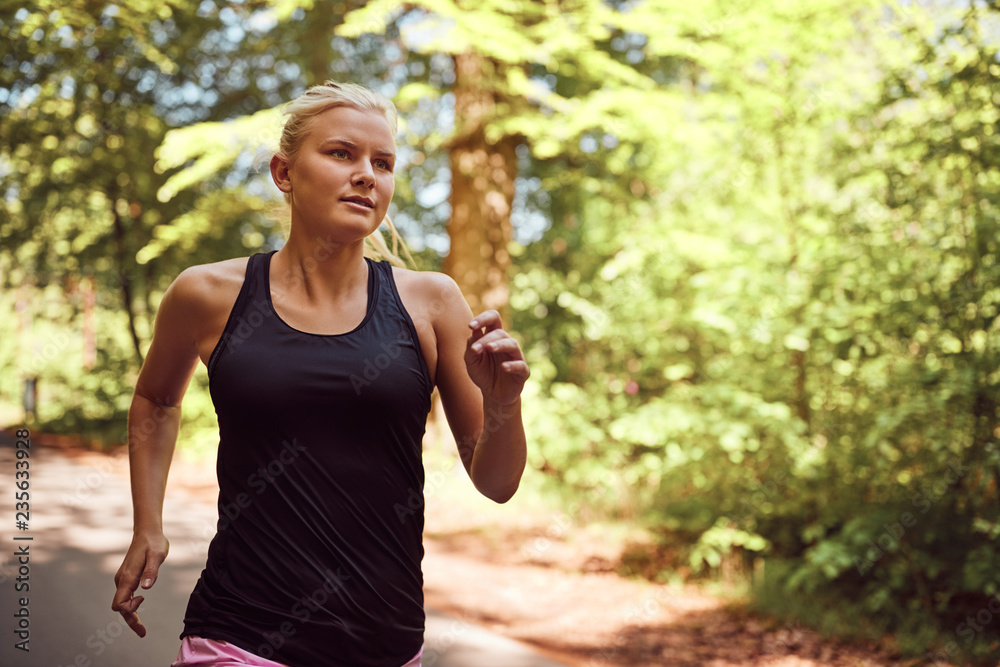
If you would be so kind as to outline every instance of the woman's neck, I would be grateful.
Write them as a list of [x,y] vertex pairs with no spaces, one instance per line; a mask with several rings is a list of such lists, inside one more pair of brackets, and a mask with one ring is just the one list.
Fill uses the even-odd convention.
[[334,242],[331,236],[322,238],[296,232],[295,226],[286,243],[271,259],[271,289],[278,293],[290,291],[299,297],[310,301],[323,302],[340,299],[353,293],[358,289],[365,289],[367,285],[367,267],[364,260],[364,240],[346,244]]

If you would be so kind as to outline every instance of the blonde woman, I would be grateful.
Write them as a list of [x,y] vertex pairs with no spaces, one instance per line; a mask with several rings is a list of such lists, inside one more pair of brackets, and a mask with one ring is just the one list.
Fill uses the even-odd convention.
[[[138,378],[129,415],[134,538],[115,579],[117,589],[112,606],[141,638],[147,632],[136,614],[144,598],[135,591],[152,587],[170,546],[161,526],[165,486],[177,435],[182,397],[199,360],[206,364],[220,427],[218,530],[209,548],[208,562],[189,600],[176,667],[196,665],[321,665],[329,667],[418,667],[424,628],[421,562],[423,518],[421,443],[433,387],[437,387],[463,461],[477,490],[497,502],[506,502],[517,489],[527,457],[519,397],[529,371],[518,343],[505,331],[495,310],[473,315],[455,283],[445,275],[403,269],[378,234],[394,191],[396,111],[389,99],[360,86],[327,82],[290,103],[279,149],[270,162],[271,177],[290,205],[291,225],[286,244],[278,251],[188,268],[166,291],[157,315],[153,339]],[[373,245],[383,261],[366,258],[366,242]]]

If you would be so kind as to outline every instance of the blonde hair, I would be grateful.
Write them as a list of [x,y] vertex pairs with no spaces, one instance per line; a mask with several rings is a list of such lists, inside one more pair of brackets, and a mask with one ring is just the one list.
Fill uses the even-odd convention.
[[[300,96],[285,105],[283,112],[287,117],[280,136],[278,154],[289,162],[294,160],[309,129],[310,121],[321,113],[336,107],[348,107],[364,111],[374,111],[384,115],[394,138],[398,128],[398,114],[393,102],[383,95],[359,84],[339,83],[328,80],[324,84],[313,86]],[[411,253],[387,214],[382,222],[389,228],[392,245],[391,251],[381,233],[378,229],[365,239],[365,255],[377,259],[382,259],[404,268],[407,264],[400,257],[401,250],[412,267],[414,262]],[[284,193],[285,200],[290,204],[291,198],[289,193]]]

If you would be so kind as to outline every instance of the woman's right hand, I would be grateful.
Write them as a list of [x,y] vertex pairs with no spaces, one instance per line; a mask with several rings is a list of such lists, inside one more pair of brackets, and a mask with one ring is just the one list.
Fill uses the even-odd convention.
[[140,638],[146,636],[146,630],[136,613],[145,596],[134,596],[134,592],[140,587],[147,590],[156,582],[159,568],[167,556],[170,544],[162,532],[152,531],[145,533],[136,533],[122,564],[114,578],[117,589],[112,605],[112,610],[120,612],[127,624]]

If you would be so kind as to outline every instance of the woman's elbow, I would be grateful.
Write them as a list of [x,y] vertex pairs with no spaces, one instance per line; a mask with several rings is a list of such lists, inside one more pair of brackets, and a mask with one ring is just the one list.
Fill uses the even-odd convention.
[[519,487],[519,481],[511,485],[507,485],[500,487],[491,488],[477,485],[477,489],[483,495],[498,504],[505,504],[514,496]]

